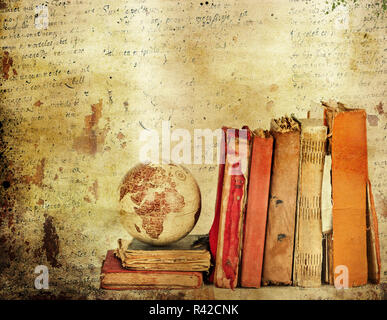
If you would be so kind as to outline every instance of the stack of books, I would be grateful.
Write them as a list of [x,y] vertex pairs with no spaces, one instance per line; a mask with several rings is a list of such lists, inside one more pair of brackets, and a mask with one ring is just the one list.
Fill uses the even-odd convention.
[[208,250],[208,237],[190,235],[175,243],[161,247],[155,247],[141,242],[135,239],[131,242],[120,240],[118,249],[108,251],[105,261],[103,263],[101,274],[101,288],[118,290],[135,289],[188,289],[201,288],[203,281],[203,272],[209,271],[210,263],[210,254]]
[[[247,134],[238,134],[239,129],[223,128],[224,133],[221,154],[225,159],[225,163],[220,165],[214,221],[209,234],[210,249],[215,267],[209,279],[218,287],[233,289],[237,286],[258,288],[262,285],[292,285],[304,287],[317,287],[324,283],[350,287],[363,285],[369,282],[380,283],[380,253],[377,218],[368,173],[366,128],[366,114],[364,110],[348,109],[342,103],[323,103],[325,119],[297,119],[293,117],[284,117],[272,120],[270,131],[258,130],[251,132],[246,126]],[[231,166],[239,165],[242,170],[230,171]],[[248,161],[248,166],[240,166],[246,157]],[[246,151],[240,146],[249,145]]]

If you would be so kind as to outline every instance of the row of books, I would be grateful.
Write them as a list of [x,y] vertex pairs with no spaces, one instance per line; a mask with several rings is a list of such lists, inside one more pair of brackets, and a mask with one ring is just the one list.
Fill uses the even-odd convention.
[[[209,234],[210,249],[215,267],[210,280],[220,288],[257,287],[264,285],[293,285],[305,287],[317,287],[323,283],[336,284],[349,287],[364,285],[369,281],[377,284],[380,279],[380,253],[376,215],[368,173],[366,125],[366,114],[364,110],[349,109],[340,103],[324,103],[324,119],[306,119],[298,120],[292,117],[273,119],[270,131],[257,130],[246,135],[239,135],[237,130],[224,129],[223,154],[226,158],[225,163],[220,165],[215,213],[215,218]],[[239,172],[230,171],[230,165],[240,167]],[[249,159],[249,165],[241,166],[242,159]],[[234,157],[233,161],[227,161],[227,157]],[[241,148],[247,144],[249,148]]]
[[218,287],[232,289],[238,286],[258,288],[262,285],[293,285],[305,287],[317,287],[323,283],[334,284],[339,280],[344,287],[360,286],[369,282],[380,283],[380,253],[377,222],[371,187],[368,177],[366,125],[366,114],[364,110],[349,109],[339,103],[333,105],[324,103],[324,119],[297,119],[290,117],[273,119],[270,131],[258,130],[252,132],[245,126],[244,131],[223,129],[224,133],[221,153],[225,160],[219,167],[217,194],[213,224],[207,236],[188,236],[177,242],[163,247],[154,247],[134,239],[131,243],[120,240],[118,249],[108,251],[102,268],[101,287],[107,289],[180,289],[199,288],[203,282],[203,276]]

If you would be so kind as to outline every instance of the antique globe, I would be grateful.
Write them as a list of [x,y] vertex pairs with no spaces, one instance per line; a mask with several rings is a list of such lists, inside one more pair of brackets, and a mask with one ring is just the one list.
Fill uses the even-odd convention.
[[161,246],[177,241],[186,236],[194,227],[200,215],[201,203],[201,197],[199,188],[193,176],[187,169],[182,166],[174,164],[139,164],[128,171],[120,186],[120,216],[122,224],[132,237],[149,244]]

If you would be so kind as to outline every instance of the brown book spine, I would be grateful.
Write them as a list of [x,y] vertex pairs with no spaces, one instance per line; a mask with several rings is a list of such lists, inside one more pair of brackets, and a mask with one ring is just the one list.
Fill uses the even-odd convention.
[[300,150],[300,133],[298,128],[285,132],[273,131],[274,141],[274,152],[273,161],[267,226],[262,279],[263,285],[274,284],[281,284],[290,285],[292,282],[292,275],[293,253],[295,221]]
[[253,141],[248,194],[248,198],[244,230],[244,237],[242,254],[241,283],[241,287],[254,287],[259,288],[261,285],[261,279],[266,228],[271,168],[273,144],[273,138],[270,136],[266,137],[254,136]]
[[367,267],[366,217],[366,197],[367,167],[366,114],[364,110],[352,110],[338,113],[333,120],[332,149],[332,180],[333,202],[333,260],[335,276],[335,283],[338,276],[345,278],[344,270],[348,270],[348,287],[363,285],[367,283],[368,272]]

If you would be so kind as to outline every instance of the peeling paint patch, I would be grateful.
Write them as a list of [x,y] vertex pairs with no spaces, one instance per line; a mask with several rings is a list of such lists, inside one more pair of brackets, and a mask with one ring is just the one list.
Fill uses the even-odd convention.
[[122,133],[120,131],[117,135],[117,137],[120,141],[121,140],[125,138],[125,135]]
[[91,192],[95,199],[96,200],[98,200],[98,182],[99,181],[95,180],[92,185],[93,186],[89,187],[89,191]]
[[383,108],[383,104],[381,101],[375,108],[379,115],[383,115],[385,113]]
[[45,215],[44,232],[43,244],[42,248],[45,252],[48,262],[50,263],[52,267],[61,267],[61,264],[57,261],[57,257],[59,253],[59,236],[57,235],[55,226],[53,223],[53,217],[49,216],[50,215]]
[[379,118],[375,115],[367,115],[368,122],[370,126],[377,126],[378,124]]
[[[10,56],[8,51],[4,51],[2,61],[2,66],[3,78],[7,80],[8,78],[9,80],[9,71],[13,65],[13,60]],[[16,70],[14,68],[12,73],[17,74]]]
[[99,129],[98,126],[99,121],[102,116],[102,107],[103,109],[102,98],[98,103],[91,106],[92,111],[91,115],[87,115],[84,120],[84,125],[83,134],[80,136],[75,138],[73,146],[78,153],[82,153],[91,155],[95,155],[99,150],[101,145],[103,145],[105,140],[106,135],[110,128],[106,125],[104,129]]
[[36,165],[35,174],[32,176],[24,176],[22,177],[22,181],[27,184],[34,184],[39,187],[43,187],[44,172],[45,164],[46,159],[44,158],[42,159],[41,159],[40,163]]

